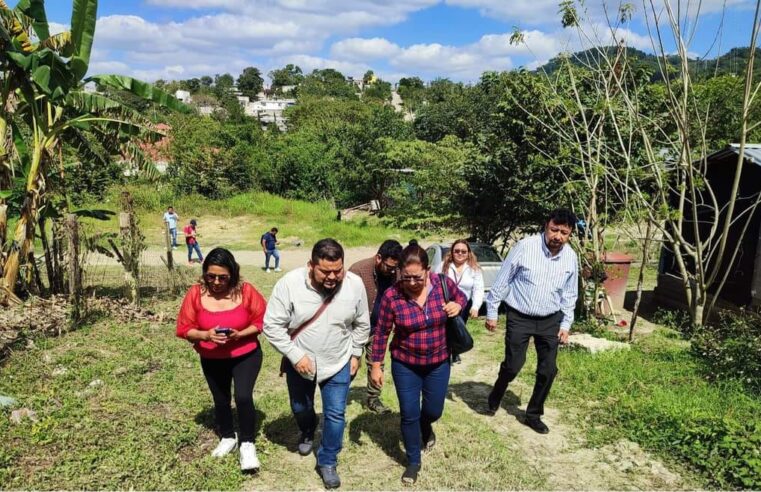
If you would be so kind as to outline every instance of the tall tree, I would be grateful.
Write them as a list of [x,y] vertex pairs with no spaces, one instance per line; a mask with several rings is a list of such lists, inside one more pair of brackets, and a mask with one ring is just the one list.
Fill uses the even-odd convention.
[[269,72],[269,76],[272,82],[271,87],[276,90],[285,86],[296,86],[301,83],[304,77],[302,70],[299,66],[292,64],[287,64],[284,68],[276,69]]
[[248,96],[251,100],[255,100],[257,96],[262,90],[264,81],[259,69],[255,67],[247,67],[242,71],[237,80],[237,85],[238,89],[244,96]]

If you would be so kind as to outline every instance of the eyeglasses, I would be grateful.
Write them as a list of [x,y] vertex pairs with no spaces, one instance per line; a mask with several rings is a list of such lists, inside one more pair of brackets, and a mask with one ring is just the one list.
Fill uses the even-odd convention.
[[402,282],[409,283],[421,283],[425,281],[425,275],[416,276],[412,276],[408,275],[406,276],[402,276],[401,278]]
[[394,266],[388,264],[384,262],[382,264],[385,270],[390,273],[394,273],[397,271],[398,267],[399,266],[394,265]]
[[224,274],[218,274],[206,273],[205,275],[204,273],[204,278],[208,283],[212,283],[218,280],[221,283],[227,283],[230,279],[230,275]]
[[467,254],[470,252],[467,250],[453,250],[453,254]]

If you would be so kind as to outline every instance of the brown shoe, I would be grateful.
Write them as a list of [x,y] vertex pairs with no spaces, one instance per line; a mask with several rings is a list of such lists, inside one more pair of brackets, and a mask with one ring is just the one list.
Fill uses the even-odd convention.
[[382,403],[380,399],[376,398],[366,400],[368,409],[377,414],[381,415],[391,413],[391,410]]

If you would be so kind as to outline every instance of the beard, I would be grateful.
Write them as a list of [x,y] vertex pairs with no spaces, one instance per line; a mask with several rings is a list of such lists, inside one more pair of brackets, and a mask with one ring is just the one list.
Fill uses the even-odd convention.
[[[330,295],[337,291],[341,284],[343,279],[333,281],[329,283],[325,278],[321,283],[316,280],[313,272],[310,272],[310,279],[313,286],[321,293],[325,295]],[[325,283],[328,282],[328,285]]]

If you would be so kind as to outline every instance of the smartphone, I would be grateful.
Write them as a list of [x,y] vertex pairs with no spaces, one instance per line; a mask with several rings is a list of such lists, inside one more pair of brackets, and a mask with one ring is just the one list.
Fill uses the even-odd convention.
[[224,335],[227,337],[229,337],[233,330],[230,328],[216,328],[215,331],[215,333]]

